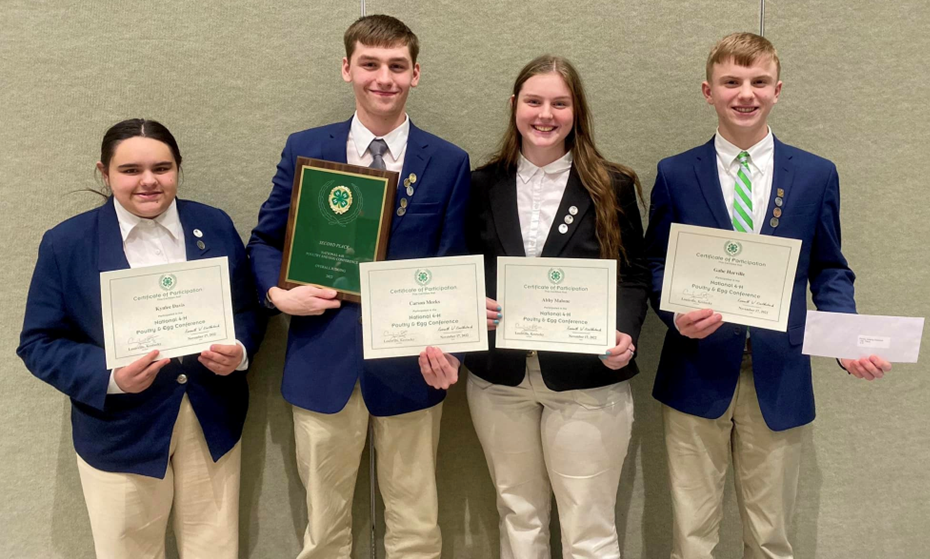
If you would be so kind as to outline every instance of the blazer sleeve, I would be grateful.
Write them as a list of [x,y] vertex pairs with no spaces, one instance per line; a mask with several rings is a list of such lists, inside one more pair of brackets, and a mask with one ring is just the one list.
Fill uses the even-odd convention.
[[813,301],[817,308],[822,311],[856,313],[853,287],[855,275],[849,267],[847,261],[841,251],[840,206],[839,185],[837,171],[832,163],[821,207],[821,214],[813,240],[809,273],[810,286]]
[[260,312],[259,295],[256,290],[245,248],[231,219],[224,213],[227,223],[228,232],[230,236],[231,248],[229,256],[230,264],[230,278],[232,286],[232,293],[233,315],[237,339],[245,347],[250,366],[264,336],[265,316]]
[[78,293],[66,290],[68,278],[62,276],[51,235],[47,232],[40,243],[37,262],[28,293],[23,327],[17,354],[35,376],[50,384],[74,400],[100,410],[104,410],[110,373],[106,366],[105,349],[86,337],[75,322],[74,318],[68,315],[65,297],[82,296]]
[[290,206],[295,162],[292,145],[293,135],[287,141],[282,153],[273,182],[271,193],[260,209],[257,224],[253,230],[247,246],[247,250],[260,299],[264,304],[269,288],[277,286],[283,255],[283,248]]
[[463,152],[463,156],[455,173],[455,177],[443,222],[440,234],[437,256],[449,256],[466,254],[465,219],[469,204],[470,184],[470,164],[468,155]]
[[634,346],[638,346],[638,340],[648,307],[650,276],[645,256],[644,233],[634,183],[629,177],[624,176],[616,182],[618,199],[621,210],[618,214],[621,232],[621,240],[626,255],[620,259],[620,277],[617,294],[617,330],[631,336]]
[[659,310],[660,304],[669,234],[671,225],[674,220],[674,211],[663,166],[660,161],[657,170],[656,181],[651,193],[649,221],[645,236],[645,250],[647,263],[651,276],[651,289],[650,298],[652,306],[659,317],[669,328],[677,331],[674,324],[674,313]]

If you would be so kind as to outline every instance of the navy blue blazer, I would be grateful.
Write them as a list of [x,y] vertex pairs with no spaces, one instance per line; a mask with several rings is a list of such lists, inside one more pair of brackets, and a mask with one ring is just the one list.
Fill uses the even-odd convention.
[[[802,244],[793,290],[786,333],[754,328],[751,332],[754,381],[762,414],[769,428],[779,431],[807,424],[816,417],[809,357],[801,354],[807,308],[807,290],[809,285],[815,307],[823,311],[855,313],[854,276],[841,252],[840,230],[839,181],[834,163],[774,139],[774,173],[772,190],[761,234],[800,239]],[[708,143],[660,162],[651,198],[650,219],[646,235],[647,255],[652,273],[652,305],[668,328],[652,395],[661,402],[684,413],[712,419],[720,417],[730,404],[737,384],[746,335],[745,327],[727,323],[702,341],[681,336],[673,324],[673,314],[659,309],[670,223],[678,223],[732,230],[732,223],[725,204],[717,172],[716,154],[713,139]],[[777,189],[782,189],[784,203],[777,227],[771,226]]]
[[[196,358],[174,359],[159,372],[152,386],[137,394],[107,394],[110,371],[106,368],[99,273],[129,268],[112,197],[104,205],[74,217],[54,227],[43,236],[27,300],[23,330],[17,352],[32,373],[71,397],[73,440],[76,451],[88,464],[103,471],[139,474],[157,478],[165,477],[171,436],[183,396],[186,392],[199,420],[214,462],[225,454],[239,441],[246,415],[249,395],[245,372],[234,372],[223,378],[203,367]],[[187,260],[228,256],[236,336],[252,360],[261,340],[262,331],[257,299],[243,244],[230,218],[220,210],[199,203],[177,200],[177,209],[185,235]],[[176,381],[182,372],[189,379],[184,385]],[[200,239],[191,234],[195,227],[204,233]],[[203,240],[205,249],[197,248],[197,240]]]
[[[422,377],[416,357],[363,360],[360,305],[343,301],[341,307],[318,316],[292,316],[290,322],[282,386],[283,397],[290,403],[301,408],[322,413],[335,413],[344,408],[358,380],[368,409],[375,416],[390,416],[428,408],[443,400],[446,392],[429,387]],[[468,156],[463,150],[418,128],[411,123],[401,179],[413,173],[417,176],[414,195],[408,196],[403,187],[398,188],[395,209],[400,207],[400,198],[408,198],[404,216],[394,214],[387,254],[388,260],[465,254],[463,223],[467,205],[470,180]],[[268,200],[263,204],[247,247],[258,288],[263,299],[270,288],[277,286],[297,156],[347,163],[346,148],[351,120],[293,133],[286,142]]]

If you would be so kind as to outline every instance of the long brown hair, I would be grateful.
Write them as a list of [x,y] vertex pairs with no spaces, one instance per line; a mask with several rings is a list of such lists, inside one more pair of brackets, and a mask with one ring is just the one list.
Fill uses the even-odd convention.
[[636,173],[629,167],[606,160],[596,148],[593,138],[593,123],[580,76],[572,64],[566,58],[550,55],[543,55],[532,60],[520,71],[514,84],[509,123],[497,151],[484,167],[501,166],[508,170],[516,170],[523,141],[516,125],[517,100],[524,83],[535,75],[554,73],[560,75],[572,94],[574,123],[565,141],[567,150],[572,152],[573,164],[584,187],[592,198],[596,212],[596,234],[600,247],[600,257],[606,259],[617,259],[619,255],[626,256],[622,243],[619,223],[617,217],[621,211],[611,179],[612,174],[624,175],[633,181],[638,197],[642,201],[642,186]]

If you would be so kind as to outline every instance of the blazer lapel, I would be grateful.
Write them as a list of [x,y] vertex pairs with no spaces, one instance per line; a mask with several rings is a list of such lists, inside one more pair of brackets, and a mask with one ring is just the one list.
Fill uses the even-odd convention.
[[719,180],[717,169],[716,156],[713,137],[699,152],[694,165],[695,173],[705,199],[717,223],[718,227],[722,229],[733,230],[733,225],[727,210]]
[[119,223],[114,206],[112,195],[98,213],[98,270],[102,272],[126,269],[130,267],[125,255]]
[[488,191],[488,196],[492,218],[497,235],[506,255],[515,256],[525,256],[525,251],[519,219],[516,190],[516,172],[507,172],[498,174],[498,180]]
[[[789,202],[789,196],[794,177],[794,167],[790,154],[785,153],[784,144],[774,137],[774,157],[772,191],[769,196],[769,202],[760,234],[773,235],[776,228],[772,226],[772,219],[775,218],[774,214],[776,207],[781,208],[780,212],[785,211],[785,207]],[[776,197],[781,199],[781,206],[776,205]]]
[[330,135],[329,141],[323,142],[322,151],[322,159],[343,164],[347,163],[347,152],[346,154],[348,136],[352,120],[351,118],[334,126],[333,125]]
[[[211,238],[211,230],[206,223],[198,222],[195,216],[191,216],[184,200],[177,200],[177,207],[185,242],[187,260],[195,260],[210,257],[214,247],[219,240],[218,238]],[[193,231],[197,230],[201,232],[201,236],[198,237]]]
[[[544,257],[554,257],[559,256],[574,234],[580,223],[585,218],[592,206],[592,202],[589,194],[581,182],[574,165],[571,169],[563,196],[540,255]],[[572,215],[569,210],[573,206],[577,208],[577,213],[573,215],[572,224],[567,224],[564,220],[565,216]],[[567,225],[567,230],[564,234],[559,229],[560,225]]]
[[[415,126],[411,120],[404,161],[403,170],[399,178],[394,204],[394,208],[400,208],[400,199],[405,197],[409,200],[411,196],[407,195],[403,180],[413,176],[417,177],[413,183],[414,193],[424,188],[430,188],[427,177],[425,177],[425,170],[429,162],[434,149],[430,145],[427,135]],[[392,232],[396,230],[405,215],[397,215],[396,210],[392,221]]]

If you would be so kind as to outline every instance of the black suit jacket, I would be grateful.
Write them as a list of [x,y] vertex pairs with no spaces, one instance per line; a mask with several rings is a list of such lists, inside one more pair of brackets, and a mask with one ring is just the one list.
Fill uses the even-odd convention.
[[[469,251],[473,254],[483,254],[485,259],[486,289],[489,297],[496,299],[497,256],[525,256],[517,206],[516,171],[496,166],[473,171],[469,212],[465,227]],[[617,214],[626,258],[620,261],[617,300],[617,330],[631,336],[636,346],[646,312],[650,277],[644,254],[643,229],[633,182],[628,176],[614,175],[613,182],[621,211]],[[573,166],[555,219],[541,253],[542,257],[599,258],[601,249],[596,236],[596,212],[591,198]],[[538,356],[544,381],[554,391],[600,387],[629,379],[639,372],[634,359],[625,367],[616,371],[606,368],[598,356],[540,351]],[[494,331],[489,333],[489,351],[469,353],[464,361],[471,372],[490,382],[511,386],[519,386],[525,375],[526,351],[496,349]],[[576,206],[578,211],[566,234],[559,233],[558,228],[571,206]]]

